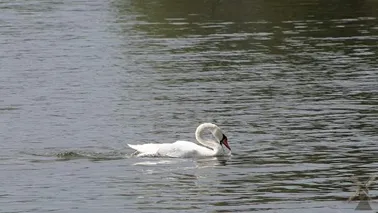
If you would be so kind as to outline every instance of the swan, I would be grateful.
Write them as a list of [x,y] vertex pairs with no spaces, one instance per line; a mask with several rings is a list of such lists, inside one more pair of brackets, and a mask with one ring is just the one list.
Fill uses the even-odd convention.
[[[192,142],[179,140],[173,143],[165,143],[159,144],[153,143],[138,145],[127,144],[128,146],[136,151],[138,157],[151,156],[158,156],[173,157],[182,158],[199,157],[203,157],[224,156],[225,154],[222,145],[223,145],[231,151],[231,149],[228,143],[228,139],[217,125],[210,123],[203,123],[196,128],[195,135],[196,139],[202,146]],[[206,131],[204,130],[208,130],[211,132],[215,139],[206,139],[202,138],[202,134]]]

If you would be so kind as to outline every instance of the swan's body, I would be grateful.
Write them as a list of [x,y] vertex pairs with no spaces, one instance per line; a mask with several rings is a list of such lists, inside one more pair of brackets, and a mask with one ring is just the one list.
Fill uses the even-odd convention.
[[[178,157],[184,158],[191,157],[203,157],[220,156],[225,155],[222,145],[224,145],[230,150],[231,150],[228,144],[227,138],[222,132],[220,128],[214,124],[208,123],[204,123],[197,127],[195,134],[197,141],[204,146],[201,146],[193,142],[185,141],[177,141],[173,143],[154,144],[154,143],[139,145],[132,145],[128,144],[128,146],[137,151],[139,156],[155,156]],[[202,139],[202,133],[206,130],[210,130],[216,140]]]

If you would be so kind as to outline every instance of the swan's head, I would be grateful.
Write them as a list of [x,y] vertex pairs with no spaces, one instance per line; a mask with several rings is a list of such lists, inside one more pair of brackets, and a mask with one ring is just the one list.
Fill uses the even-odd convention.
[[223,134],[220,128],[216,126],[212,132],[214,136],[220,144],[221,145],[223,145],[231,151],[231,149],[228,143],[228,140],[225,134]]
[[214,123],[214,127],[211,132],[212,132],[214,136],[220,144],[221,146],[223,145],[228,148],[231,152],[231,148],[229,144],[228,146],[228,140],[225,134],[223,134],[222,130],[216,125]]
[[228,143],[228,139],[227,138],[223,133],[221,129],[216,125],[211,123],[204,123],[198,126],[195,134],[198,141],[201,141],[201,137],[200,136],[206,129],[211,131],[212,135],[215,137],[216,141],[216,142],[220,143],[221,146],[224,145],[231,151],[231,149]]

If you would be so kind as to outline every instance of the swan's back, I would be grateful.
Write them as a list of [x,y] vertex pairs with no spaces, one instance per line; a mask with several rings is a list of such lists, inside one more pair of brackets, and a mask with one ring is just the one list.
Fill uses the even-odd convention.
[[200,157],[213,156],[213,151],[210,149],[196,144],[192,142],[186,141],[177,141],[171,144],[167,143],[159,144],[154,144],[132,145],[128,144],[128,146],[140,153],[136,156],[142,157],[143,156],[156,156],[177,157],[181,158]]

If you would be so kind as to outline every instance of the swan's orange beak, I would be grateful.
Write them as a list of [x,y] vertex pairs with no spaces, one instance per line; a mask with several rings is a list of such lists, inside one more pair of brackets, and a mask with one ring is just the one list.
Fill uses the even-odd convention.
[[231,151],[231,149],[228,143],[228,140],[226,136],[224,135],[223,134],[223,138],[221,142],[223,144]]

